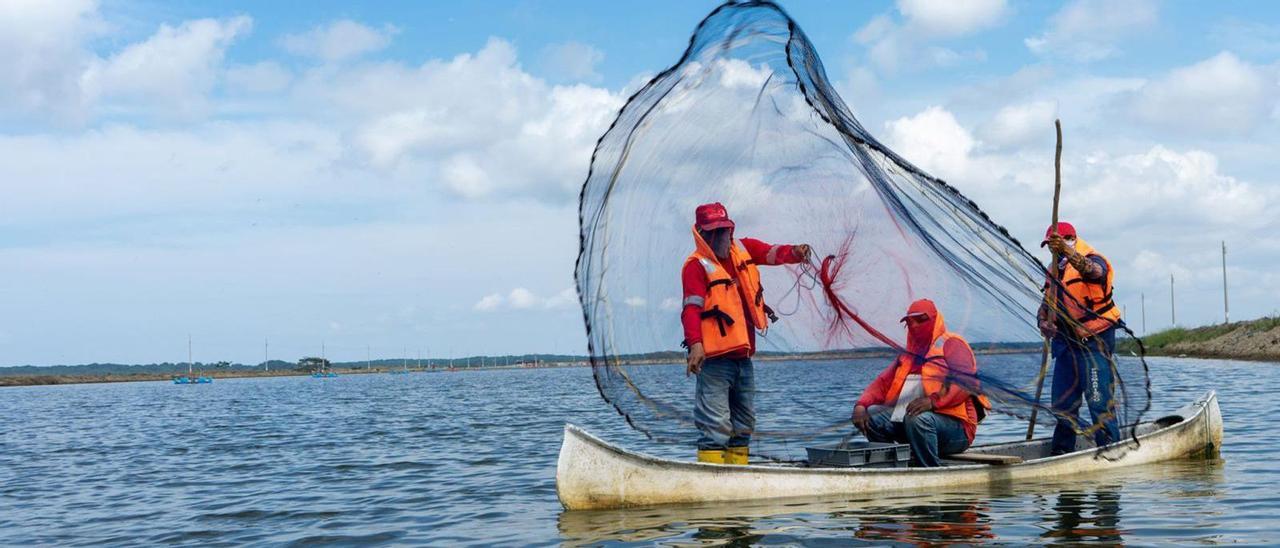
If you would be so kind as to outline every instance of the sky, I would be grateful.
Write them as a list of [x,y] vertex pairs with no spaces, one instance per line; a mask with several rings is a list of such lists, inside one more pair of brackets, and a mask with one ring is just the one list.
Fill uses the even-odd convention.
[[[577,251],[577,196],[595,143],[631,92],[679,58],[694,27],[716,2],[251,2],[8,0],[0,2],[0,347],[0,365],[184,361],[190,334],[196,361],[260,362],[264,355],[289,360],[322,352],[335,360],[544,352],[585,354],[585,338],[571,272]],[[1064,120],[1062,215],[1116,265],[1117,300],[1139,333],[1144,294],[1147,332],[1170,326],[1169,278],[1175,278],[1179,326],[1223,322],[1221,242],[1226,241],[1232,320],[1280,313],[1279,176],[1273,166],[1280,140],[1280,7],[1271,2],[1006,2],[1001,0],[840,2],[781,2],[814,43],[836,88],[865,126],[908,160],[955,185],[1023,242],[1039,241],[1050,212],[1054,117]]]

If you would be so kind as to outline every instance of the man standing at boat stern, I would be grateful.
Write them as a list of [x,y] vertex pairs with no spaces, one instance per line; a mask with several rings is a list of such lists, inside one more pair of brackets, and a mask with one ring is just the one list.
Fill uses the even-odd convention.
[[1114,272],[1110,262],[1078,236],[1072,224],[1061,222],[1047,230],[1042,246],[1048,245],[1056,257],[1061,257],[1058,266],[1059,280],[1046,280],[1045,290],[1056,289],[1056,310],[1051,314],[1047,302],[1040,307],[1038,322],[1044,336],[1051,339],[1054,364],[1051,404],[1058,418],[1050,451],[1055,455],[1073,452],[1076,447],[1078,415],[1082,397],[1087,402],[1093,424],[1086,432],[1092,431],[1097,446],[1120,441],[1113,396],[1115,331],[1121,320],[1121,312],[1112,297]]
[[986,398],[967,389],[977,387],[977,367],[975,354],[962,336],[947,331],[942,315],[931,300],[921,299],[912,303],[901,321],[906,324],[907,342],[905,350],[867,386],[856,404],[852,417],[855,426],[872,442],[889,443],[908,443],[911,448],[911,467],[941,467],[941,457],[965,451],[972,443],[979,423],[990,406]]
[[755,426],[754,403],[754,372],[751,358],[755,351],[756,331],[765,334],[770,320],[777,318],[766,304],[757,266],[800,263],[809,260],[809,245],[772,245],[750,238],[734,239],[734,224],[723,205],[717,202],[696,207],[693,230],[694,250],[685,261],[682,269],[683,301],[681,318],[687,350],[687,374],[697,375],[694,421],[701,434],[698,443],[698,461],[721,464],[747,464],[750,438]]

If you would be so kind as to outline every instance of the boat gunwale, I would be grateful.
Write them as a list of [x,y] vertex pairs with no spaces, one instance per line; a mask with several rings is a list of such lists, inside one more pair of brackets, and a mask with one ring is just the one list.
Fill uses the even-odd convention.
[[[757,464],[728,466],[716,464],[684,461],[644,454],[612,444],[571,423],[565,423],[565,436],[572,434],[581,440],[628,460],[635,461],[644,466],[672,466],[688,470],[719,473],[748,472],[777,474],[834,475],[838,476],[888,474],[935,474],[989,468],[996,465],[1002,468],[1026,468],[1084,458],[1096,459],[1096,446],[1065,454],[1026,460],[1020,463],[1001,465],[979,464],[950,465],[933,468],[912,467],[902,468],[847,468],[761,465]],[[1155,424],[1161,417],[1180,416],[1183,420],[1137,436],[1138,443],[1156,436],[1164,436],[1175,430],[1191,428],[1194,423],[1209,420],[1205,415],[1210,403],[1217,398],[1216,390],[1209,390],[1202,395],[1185,405],[1146,424]],[[995,443],[972,447],[968,450],[983,449],[987,450],[1037,442],[1047,442],[1050,438]],[[1188,417],[1180,413],[1189,409],[1195,410]]]

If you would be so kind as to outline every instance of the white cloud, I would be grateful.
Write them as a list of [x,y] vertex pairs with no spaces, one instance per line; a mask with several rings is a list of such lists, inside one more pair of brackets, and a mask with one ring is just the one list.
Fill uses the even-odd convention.
[[[578,303],[576,291],[572,288],[567,288],[554,295],[547,297],[543,297],[524,287],[516,287],[505,296],[499,293],[493,293],[483,297],[473,305],[473,309],[484,312],[488,312],[505,308],[515,310],[548,309],[561,309],[574,306]],[[644,307],[643,298],[633,304],[629,298],[627,304],[634,307]]]
[[265,61],[254,64],[233,66],[226,69],[225,78],[228,88],[251,93],[268,94],[282,91],[288,86],[292,79],[292,74],[285,68],[278,63],[271,61]]
[[716,72],[719,77],[719,84],[725,87],[757,91],[771,77],[772,71],[766,66],[753,67],[745,61],[738,59],[716,59]]
[[503,296],[495,293],[484,296],[474,305],[473,309],[480,311],[489,311],[494,310],[501,306],[503,302]]
[[398,31],[394,26],[386,25],[379,30],[354,21],[344,19],[314,28],[303,33],[286,35],[280,41],[281,46],[287,51],[296,55],[315,58],[327,62],[339,62],[359,57],[365,54],[380,50],[390,44],[392,38]]
[[141,41],[127,44],[102,56],[90,49],[90,42],[108,34],[109,27],[98,12],[98,2],[73,0],[62,2],[37,2],[17,1],[0,3],[0,113],[41,121],[40,117],[76,124],[90,123],[104,113],[119,117],[191,117],[205,114],[210,106],[208,97],[223,77],[225,51],[237,39],[248,33],[253,23],[248,16],[190,20],[174,26],[162,23],[153,34]]
[[605,58],[605,53],[592,46],[574,41],[550,45],[544,48],[541,55],[541,67],[551,78],[573,81],[595,82],[603,78],[597,71],[597,67]]
[[1256,228],[1272,220],[1264,214],[1270,200],[1270,193],[1221,173],[1216,155],[1200,150],[1176,151],[1156,144],[1145,152],[1115,156],[1100,151],[1086,156],[1078,176],[1086,184],[1077,193],[1080,208],[1091,213],[1092,223],[1107,230],[1121,230],[1140,223],[1148,230],[1157,230],[1163,234],[1173,234],[1232,226],[1238,229]]
[[1057,114],[1058,105],[1055,101],[1039,100],[1030,102],[1011,105],[1001,108],[986,125],[981,128],[980,133],[984,144],[992,146],[1013,148],[1026,145],[1030,142],[1040,142],[1036,138],[1048,133]]
[[765,173],[758,169],[738,169],[724,175],[721,188],[723,192],[722,199],[725,204],[732,204],[732,217],[744,226],[767,224],[769,220],[775,212],[774,194],[769,186],[765,184]]
[[572,287],[568,287],[545,300],[545,306],[550,309],[558,309],[578,306],[579,302],[577,291]]
[[1132,95],[1127,107],[1138,120],[1160,128],[1190,129],[1225,134],[1244,134],[1263,123],[1276,98],[1280,96],[1275,70],[1267,70],[1244,62],[1229,52],[1222,53],[1193,65],[1173,70],[1165,77],[1148,83]]
[[0,3],[0,114],[27,116],[34,114],[51,114],[58,117],[70,119],[79,117],[82,103],[79,80],[92,57],[84,48],[84,42],[100,32],[104,26],[97,12],[97,2],[90,0],[51,2],[36,0],[13,0]]
[[903,69],[921,70],[926,68],[953,66],[966,61],[985,61],[986,54],[984,50],[958,51],[930,43],[972,34],[998,25],[1004,20],[1007,9],[1005,0],[977,0],[942,2],[923,0],[899,0],[897,8],[903,19],[901,25],[886,13],[875,17],[852,35],[855,41],[868,47],[867,57],[882,70],[892,72]]
[[623,102],[622,95],[586,85],[553,86],[524,72],[519,66],[514,48],[505,41],[492,39],[478,53],[460,55],[448,61],[430,61],[415,69],[384,64],[344,73],[342,78],[315,77],[305,85],[319,102],[344,106],[365,119],[354,132],[352,141],[374,167],[390,171],[409,165],[420,166],[429,180],[437,181],[452,195],[470,199],[532,196],[554,201],[571,200],[585,175],[594,145]]
[[529,290],[522,287],[517,287],[511,291],[508,297],[508,302],[512,308],[521,309],[532,308],[542,301]]
[[249,31],[253,21],[245,15],[226,20],[204,19],[184,22],[177,27],[161,25],[157,32],[145,41],[130,45],[107,59],[94,61],[82,77],[83,92],[91,101],[108,98],[139,104],[147,113],[170,109],[180,114],[194,114],[204,110],[207,95],[217,81],[226,49],[235,38]]
[[1004,18],[1007,8],[1005,0],[956,0],[940,2],[935,0],[898,0],[897,7],[910,25],[916,27],[922,32],[947,37],[964,35],[995,26]]
[[1024,42],[1031,51],[1039,55],[1061,57],[1082,62],[1094,61],[1110,57],[1118,53],[1117,43],[1155,25],[1158,19],[1158,8],[1154,0],[1131,0],[1123,2],[1112,2],[1104,0],[1075,0],[1061,9],[1051,17],[1048,28],[1042,35],[1027,38]]
[[644,298],[636,296],[632,296],[627,298],[623,301],[625,305],[634,308],[643,308],[647,306],[647,302]]
[[887,14],[881,14],[874,17],[853,34],[853,38],[856,42],[866,44],[872,43],[880,40],[897,30],[897,25],[892,17]]
[[[1222,173],[1216,155],[1199,149],[1179,150],[1156,144],[1144,150],[1117,153],[1101,143],[1070,146],[1063,158],[1064,195],[1062,206],[1063,216],[1077,221],[1092,234],[1109,235],[1125,234],[1139,226],[1144,234],[1160,234],[1165,241],[1202,238],[1205,230],[1246,233],[1273,221],[1264,213],[1277,195],[1264,185],[1252,184]],[[1002,151],[985,147],[945,109],[936,106],[887,124],[887,144],[909,161],[957,186],[960,190],[986,208],[993,218],[1020,233],[1036,235],[1043,223],[1042,214],[1028,215],[1028,211],[1043,212],[1052,190],[1053,148]],[[1116,238],[1107,243],[1131,245],[1130,240]]]
[[4,181],[5,199],[0,201],[0,224],[79,222],[143,215],[161,216],[219,207],[226,214],[232,214],[257,200],[292,199],[310,195],[309,200],[357,203],[362,199],[374,199],[376,189],[363,189],[333,183],[342,173],[334,167],[342,155],[339,134],[331,128],[309,123],[222,122],[188,127],[182,130],[146,129],[122,125],[112,125],[71,136],[45,135],[0,136],[0,181]]
[[969,174],[972,161],[970,155],[975,147],[976,142],[969,132],[958,123],[953,114],[941,107],[932,106],[914,116],[900,118],[886,124],[887,133],[886,139],[892,149],[917,166],[945,180],[964,179]]

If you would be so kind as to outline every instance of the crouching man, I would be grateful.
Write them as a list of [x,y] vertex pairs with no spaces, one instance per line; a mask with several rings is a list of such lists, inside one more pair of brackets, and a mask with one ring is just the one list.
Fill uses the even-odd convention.
[[852,416],[855,425],[871,442],[908,443],[912,450],[911,467],[936,467],[941,465],[941,457],[965,451],[974,439],[978,423],[990,407],[985,397],[974,394],[961,386],[976,386],[976,359],[969,344],[959,335],[947,332],[942,316],[932,301],[923,299],[912,303],[902,320],[906,325],[907,349],[869,384],[859,399]]

